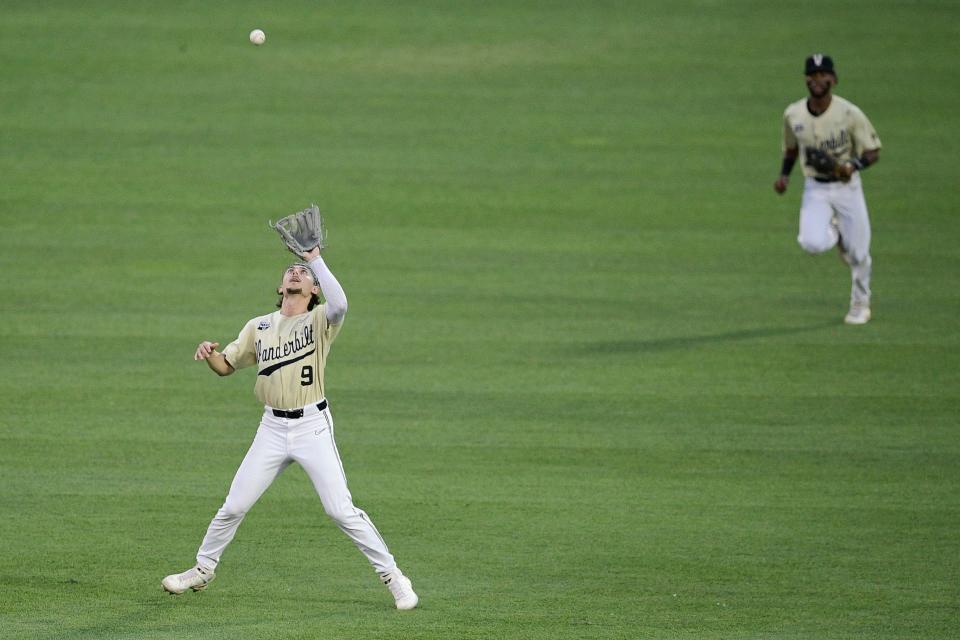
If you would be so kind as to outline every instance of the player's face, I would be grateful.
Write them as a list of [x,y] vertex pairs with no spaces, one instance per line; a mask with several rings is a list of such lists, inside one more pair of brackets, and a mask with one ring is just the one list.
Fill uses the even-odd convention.
[[297,265],[293,265],[284,272],[282,282],[282,290],[292,294],[299,293],[309,297],[312,292],[315,293],[317,288],[314,281],[312,272],[307,268]]
[[816,72],[806,76],[806,84],[809,92],[812,97],[817,98],[823,97],[830,93],[831,89],[836,84],[836,79],[833,74],[821,71]]

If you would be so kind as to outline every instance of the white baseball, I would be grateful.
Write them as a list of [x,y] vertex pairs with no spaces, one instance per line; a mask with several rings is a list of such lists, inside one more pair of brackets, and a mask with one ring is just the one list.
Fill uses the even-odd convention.
[[265,32],[259,29],[255,29],[249,33],[249,39],[253,44],[258,46],[263,44],[265,42],[266,38]]

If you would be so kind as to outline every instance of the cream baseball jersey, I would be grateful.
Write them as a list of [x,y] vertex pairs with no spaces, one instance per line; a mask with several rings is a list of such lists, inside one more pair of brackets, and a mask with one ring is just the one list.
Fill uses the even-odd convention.
[[258,370],[254,393],[259,400],[270,407],[287,410],[300,408],[324,400],[324,366],[331,345],[343,324],[332,325],[328,321],[322,303],[304,314],[287,317],[279,311],[250,320],[241,331],[237,339],[228,345],[222,352],[225,359],[236,370],[256,364]]
[[864,113],[856,106],[843,98],[833,95],[828,109],[816,117],[807,110],[807,98],[800,100],[789,105],[784,112],[783,149],[799,148],[804,175],[808,177],[817,177],[817,171],[803,163],[806,147],[815,147],[828,152],[840,163],[860,156],[864,151],[880,149],[881,142],[874,128]]

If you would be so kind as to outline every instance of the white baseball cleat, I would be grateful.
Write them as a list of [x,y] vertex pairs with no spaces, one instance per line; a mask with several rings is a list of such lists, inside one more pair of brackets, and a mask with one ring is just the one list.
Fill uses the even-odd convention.
[[395,605],[398,610],[409,610],[413,609],[417,606],[419,599],[417,595],[413,590],[411,582],[397,567],[393,572],[381,575],[381,579],[388,588],[395,599]]
[[195,566],[182,573],[170,575],[164,578],[161,583],[164,590],[172,594],[182,594],[188,589],[195,591],[200,591],[206,588],[209,583],[215,579],[215,571],[195,564]]
[[869,305],[862,303],[852,303],[849,311],[844,320],[845,323],[851,325],[862,325],[867,323],[871,318],[871,311]]

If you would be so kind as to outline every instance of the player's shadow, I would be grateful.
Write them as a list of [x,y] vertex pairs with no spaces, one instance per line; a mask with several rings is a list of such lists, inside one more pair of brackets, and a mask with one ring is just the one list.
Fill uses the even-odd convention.
[[705,345],[728,342],[734,342],[804,333],[839,326],[835,320],[829,322],[803,326],[747,329],[696,336],[681,336],[640,340],[630,340],[595,342],[582,345],[580,350],[582,355],[611,355],[627,353],[638,353],[690,349]]

